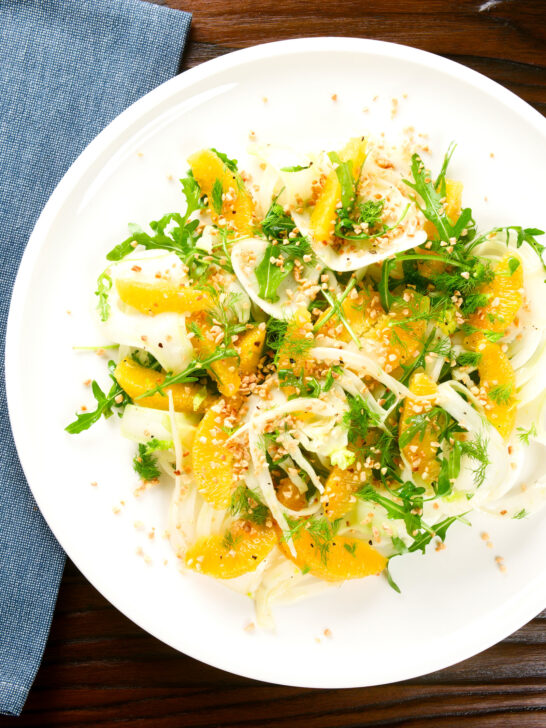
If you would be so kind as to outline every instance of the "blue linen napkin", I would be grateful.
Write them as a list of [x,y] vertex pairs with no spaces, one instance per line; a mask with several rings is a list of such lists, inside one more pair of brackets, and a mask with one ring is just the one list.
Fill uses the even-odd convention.
[[136,0],[0,0],[0,443],[0,652],[0,713],[19,716],[40,663],[49,630],[65,557],[37,508],[26,483],[16,453],[8,419],[4,378],[4,348],[6,321],[12,287],[21,256],[40,211],[65,171],[95,135],[127,106],[176,73],[191,21],[190,14]]

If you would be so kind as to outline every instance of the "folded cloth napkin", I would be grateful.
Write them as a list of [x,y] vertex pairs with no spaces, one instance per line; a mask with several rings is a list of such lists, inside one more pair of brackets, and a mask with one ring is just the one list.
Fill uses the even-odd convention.
[[138,0],[0,0],[0,337],[1,341],[0,362],[0,520],[0,713],[15,715],[20,714],[40,662],[49,630],[65,557],[34,503],[17,458],[8,419],[4,381],[4,338],[10,295],[20,258],[38,215],[62,175],[91,139],[111,120],[134,101],[176,73],[191,21],[189,14]]

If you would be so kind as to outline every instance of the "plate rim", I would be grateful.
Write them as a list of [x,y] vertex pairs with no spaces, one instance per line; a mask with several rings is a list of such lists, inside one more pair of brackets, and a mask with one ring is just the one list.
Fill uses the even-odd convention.
[[350,688],[392,683],[421,676],[448,667],[478,654],[511,634],[537,615],[546,605],[546,574],[533,579],[497,609],[478,619],[495,622],[499,612],[503,613],[502,627],[484,629],[472,641],[470,650],[457,646],[452,649],[447,660],[429,658],[421,663],[417,671],[409,665],[394,669],[389,681],[357,681],[329,679],[323,680],[288,680],[265,674],[250,670],[234,670],[220,654],[215,660],[201,657],[192,650],[183,650],[165,635],[160,627],[151,629],[133,616],[129,604],[99,586],[88,565],[81,566],[81,557],[73,558],[65,547],[64,538],[57,535],[56,518],[31,485],[22,455],[25,448],[24,427],[15,404],[19,384],[16,357],[19,346],[20,322],[24,313],[26,288],[33,271],[33,264],[43,245],[49,228],[53,223],[75,184],[100,153],[106,149],[130,125],[169,97],[203,80],[213,78],[217,73],[262,59],[298,53],[333,52],[381,55],[417,63],[468,83],[513,109],[530,124],[546,139],[546,119],[525,101],[495,81],[461,64],[426,51],[396,43],[362,38],[325,36],[312,38],[299,38],[256,45],[229,53],[205,62],[168,80],[135,102],[108,124],[83,150],[60,180],[38,218],[22,256],[12,293],[6,329],[5,364],[6,392],[9,418],[17,453],[30,490],[52,533],[83,575],[106,600],[146,632],[180,652],[211,666],[249,678],[278,684],[308,688]]

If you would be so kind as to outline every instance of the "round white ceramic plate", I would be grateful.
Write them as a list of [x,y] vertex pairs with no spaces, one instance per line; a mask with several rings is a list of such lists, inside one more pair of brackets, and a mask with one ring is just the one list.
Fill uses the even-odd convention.
[[[237,158],[244,154],[251,129],[259,140],[306,148],[338,148],[349,136],[384,131],[388,138],[409,126],[426,135],[437,165],[452,138],[459,143],[450,174],[465,183],[465,203],[471,205],[483,230],[493,224],[546,225],[542,193],[546,154],[545,120],[521,100],[488,79],[450,61],[406,47],[366,40],[324,38],[296,40],[255,47],[208,62],[162,85],[123,113],[90,145],[64,177],[40,217],[26,251],[13,293],[7,348],[9,410],[19,455],[35,498],[60,543],[88,579],[123,613],[164,642],[211,665],[260,680],[307,687],[368,686],[417,676],[465,659],[510,634],[546,606],[546,524],[544,514],[525,521],[502,522],[480,516],[473,527],[453,526],[444,551],[398,558],[391,567],[403,594],[397,595],[380,576],[350,583],[308,601],[276,609],[277,632],[243,630],[253,616],[253,602],[198,574],[180,575],[163,533],[169,493],[157,490],[137,499],[132,494],[136,481],[130,464],[134,447],[117,435],[116,417],[74,437],[63,431],[78,406],[92,402],[83,381],[94,377],[107,386],[106,362],[93,354],[73,352],[73,345],[97,345],[95,282],[107,251],[126,236],[127,221],[143,223],[181,207],[178,179],[187,170],[186,156],[197,148],[214,146]],[[479,534],[488,531],[495,549],[487,549]],[[493,561],[502,554],[508,570],[502,574]],[[391,119],[392,98],[398,98],[398,113]],[[134,528],[135,520],[145,524],[143,532]]]

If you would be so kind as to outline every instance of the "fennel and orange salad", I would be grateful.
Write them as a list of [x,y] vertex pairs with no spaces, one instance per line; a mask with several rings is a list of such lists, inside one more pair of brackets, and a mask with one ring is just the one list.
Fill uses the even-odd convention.
[[546,502],[546,478],[520,482],[527,449],[546,440],[541,418],[546,397],[546,355],[543,246],[536,240],[543,231],[511,225],[480,232],[470,208],[462,206],[463,184],[447,176],[453,146],[434,177],[415,150],[364,137],[352,139],[340,151],[297,155],[298,164],[281,168],[269,148],[256,145],[249,151],[259,163],[252,176],[221,151],[206,148],[188,157],[190,170],[181,182],[185,205],[143,229],[131,224],[129,237],[109,252],[107,267],[97,280],[98,309],[106,337],[117,346],[117,359],[110,362],[111,389],[104,391],[93,381],[97,410],[79,413],[67,431],[78,434],[103,417],[119,413],[121,434],[135,442],[134,470],[146,485],[173,483],[168,533],[181,567],[220,580],[255,599],[259,623],[271,625],[271,604],[303,598],[337,582],[384,573],[395,590],[388,563],[402,554],[442,547],[449,527],[478,510],[506,519],[527,517]]

